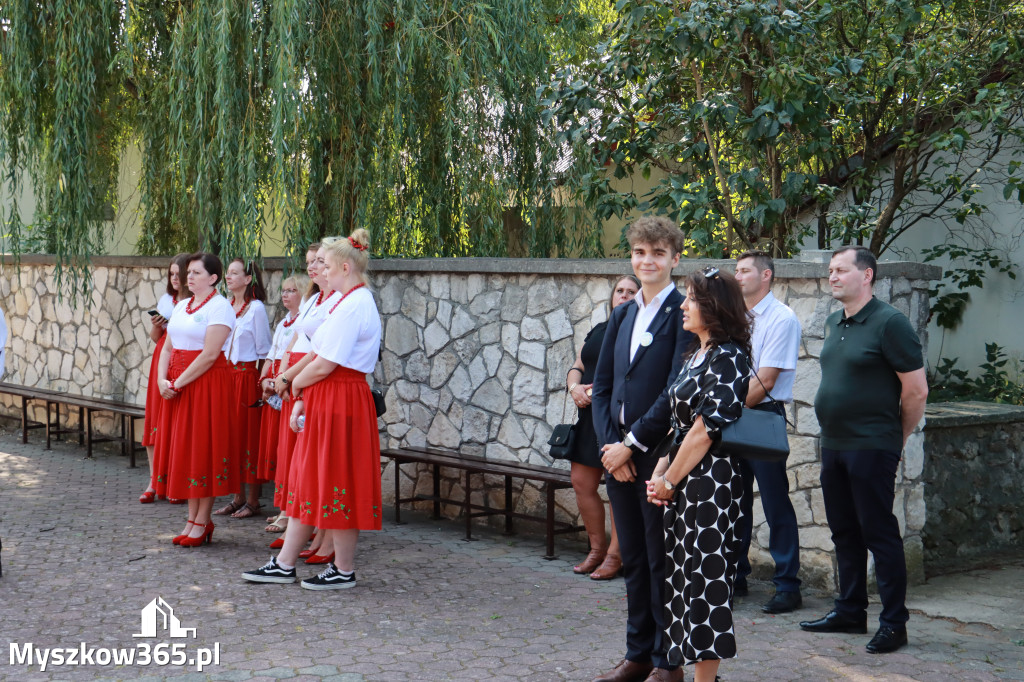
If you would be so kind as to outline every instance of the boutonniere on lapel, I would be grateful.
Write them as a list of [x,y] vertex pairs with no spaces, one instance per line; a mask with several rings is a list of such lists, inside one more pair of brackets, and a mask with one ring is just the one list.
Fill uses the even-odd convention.
[[672,308],[671,306],[666,306],[663,311],[664,313],[668,313],[671,312]]
[[640,340],[640,345],[646,347],[650,345],[653,341],[653,335],[648,331],[643,334]]

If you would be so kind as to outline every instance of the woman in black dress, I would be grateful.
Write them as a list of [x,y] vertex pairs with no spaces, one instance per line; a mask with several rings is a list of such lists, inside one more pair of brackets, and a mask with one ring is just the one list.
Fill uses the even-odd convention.
[[[601,460],[601,455],[593,425],[590,406],[591,402],[590,391],[599,354],[607,325],[606,321],[595,325],[588,334],[572,368],[567,372],[567,388],[578,410],[578,421],[576,425],[573,451],[569,458],[571,462],[571,477],[579,509],[588,537],[591,549],[585,560],[572,569],[577,574],[589,573],[593,580],[609,580],[617,575],[621,567],[621,558],[613,521],[611,539],[606,550],[604,503],[597,490],[605,472]],[[640,288],[639,280],[628,274],[616,282],[609,301],[609,317],[615,307],[633,300]]]
[[683,304],[683,328],[694,333],[699,342],[691,349],[679,376],[669,389],[678,450],[661,459],[648,485],[648,501],[665,507],[666,550],[665,617],[669,664],[676,665],[695,663],[695,682],[714,682],[720,661],[737,655],[731,604],[737,567],[735,525],[740,516],[740,500],[743,488],[738,466],[730,456],[719,453],[716,446],[722,428],[740,417],[751,377],[749,316],[739,287],[732,274],[705,267],[705,271],[692,274],[685,279],[687,297]]

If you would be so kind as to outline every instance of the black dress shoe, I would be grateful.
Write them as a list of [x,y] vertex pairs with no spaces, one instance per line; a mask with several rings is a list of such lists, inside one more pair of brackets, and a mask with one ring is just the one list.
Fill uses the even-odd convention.
[[791,612],[802,607],[802,598],[800,592],[781,592],[777,591],[771,600],[770,600],[761,607],[762,612],[769,614],[781,614]]
[[881,626],[875,635],[865,647],[868,652],[873,654],[893,652],[907,644],[907,632],[905,627],[894,628],[887,626]]
[[863,634],[867,632],[867,624],[866,615],[860,618],[841,615],[833,610],[822,618],[812,621],[804,621],[800,623],[801,629],[811,632],[824,633],[846,633]]
[[737,578],[734,583],[734,596],[739,597],[748,596],[748,587],[747,582],[745,578]]

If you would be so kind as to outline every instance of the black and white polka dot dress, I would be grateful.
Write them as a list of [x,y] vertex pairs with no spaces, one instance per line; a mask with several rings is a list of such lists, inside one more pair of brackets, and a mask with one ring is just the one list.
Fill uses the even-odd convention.
[[[701,461],[680,484],[672,503],[665,508],[666,549],[667,553],[665,597],[669,664],[674,665],[735,657],[737,648],[733,626],[732,597],[737,561],[734,527],[741,514],[740,503],[743,488],[739,470],[730,457],[718,455],[714,444]],[[691,357],[670,389],[673,411],[673,423],[678,443],[700,415],[714,442],[723,426],[739,418],[747,394],[750,369],[747,355],[735,344],[724,344],[710,349],[704,357]]]

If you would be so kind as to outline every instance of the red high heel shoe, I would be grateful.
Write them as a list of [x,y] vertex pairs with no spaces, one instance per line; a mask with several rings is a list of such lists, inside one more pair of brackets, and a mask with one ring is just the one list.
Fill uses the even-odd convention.
[[154,502],[156,498],[156,492],[153,490],[147,490],[142,493],[139,498],[139,502],[142,504],[149,504]]
[[335,555],[333,552],[328,556],[323,556],[315,554],[306,559],[305,564],[328,564],[334,560]]
[[210,543],[215,526],[211,521],[205,525],[203,534],[197,537],[188,536],[180,541],[179,545],[183,547],[196,547],[206,543]]
[[284,539],[279,537],[272,542],[269,546],[270,549],[279,549],[283,547],[284,543]]
[[[172,540],[173,545],[179,545],[181,542],[181,540],[188,537],[188,532],[175,536]],[[194,521],[191,519],[187,519],[187,524],[193,524],[194,526]],[[188,531],[192,531],[189,528]]]

